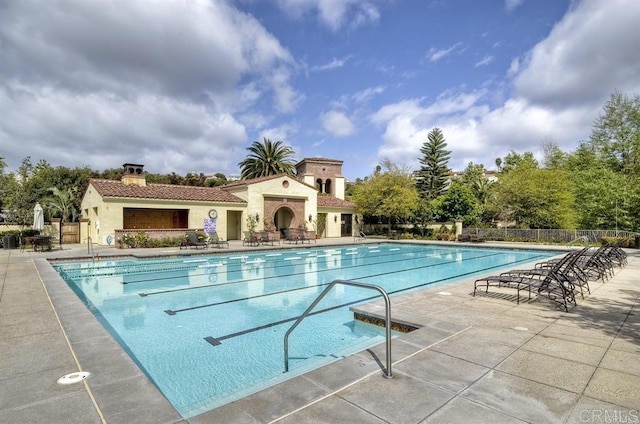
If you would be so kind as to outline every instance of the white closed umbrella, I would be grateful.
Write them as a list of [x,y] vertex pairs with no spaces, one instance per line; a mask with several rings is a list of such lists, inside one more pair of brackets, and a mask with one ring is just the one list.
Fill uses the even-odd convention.
[[34,208],[34,214],[33,229],[36,230],[40,231],[44,230],[44,212],[42,206],[38,203],[37,202]]

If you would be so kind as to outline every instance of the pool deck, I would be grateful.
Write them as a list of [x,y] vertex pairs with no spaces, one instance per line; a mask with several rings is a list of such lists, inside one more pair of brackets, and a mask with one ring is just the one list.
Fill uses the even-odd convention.
[[[392,298],[392,320],[413,324],[420,329],[392,339],[393,379],[383,378],[382,368],[386,361],[384,344],[340,360],[322,368],[195,417],[183,420],[51,267],[47,259],[87,257],[87,245],[69,245],[50,253],[0,249],[0,423],[25,423],[283,423],[640,423],[640,250],[627,250],[630,263],[605,284],[591,283],[591,292],[567,313],[557,309],[554,303],[541,299],[516,304],[515,291],[494,289],[473,297],[473,278]],[[94,252],[102,258],[113,255],[197,254],[203,251],[170,249],[128,249],[96,247]],[[56,384],[59,377],[82,370],[93,373],[84,382],[68,385]],[[366,314],[379,315],[384,309],[379,302],[357,308]],[[353,238],[318,240],[317,246],[353,243]],[[231,242],[231,250],[243,249],[240,242]],[[503,246],[486,242],[478,247]]]

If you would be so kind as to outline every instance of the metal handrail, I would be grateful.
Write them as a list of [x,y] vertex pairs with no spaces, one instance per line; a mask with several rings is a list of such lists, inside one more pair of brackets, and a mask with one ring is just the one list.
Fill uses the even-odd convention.
[[367,239],[367,238],[366,234],[362,231],[359,231],[354,237],[355,241],[362,241]]
[[568,247],[575,242],[581,241],[588,245],[589,243],[589,238],[586,236],[581,236],[567,243],[567,247]]
[[385,317],[386,337],[386,369],[384,373],[384,378],[393,378],[391,363],[391,309],[389,296],[381,287],[376,285],[347,280],[333,280],[303,313],[288,330],[284,337],[284,360],[285,372],[289,371],[288,339],[291,332],[298,326],[300,322],[308,316],[311,311],[335,285],[340,284],[353,286],[357,287],[377,290],[384,297],[386,313]]

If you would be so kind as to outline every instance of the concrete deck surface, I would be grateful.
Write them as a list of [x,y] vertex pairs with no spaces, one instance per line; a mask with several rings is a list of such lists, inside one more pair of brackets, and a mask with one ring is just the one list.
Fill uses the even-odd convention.
[[[87,246],[71,245],[52,252],[24,252],[17,250],[0,250],[0,423],[11,423],[452,423],[640,423],[640,251],[628,250],[630,263],[605,284],[591,283],[591,293],[569,312],[559,311],[553,303],[542,299],[516,304],[515,291],[494,289],[473,298],[473,278],[392,298],[392,318],[421,328],[393,339],[393,379],[383,379],[381,368],[386,359],[383,344],[198,416],[183,419],[112,338],[52,268],[47,259],[87,256]],[[149,249],[121,250],[103,247],[94,250],[101,257],[126,254],[152,255],[196,253],[171,249]],[[92,376],[81,383],[65,386],[57,384],[58,377],[81,370],[92,371]],[[363,313],[382,314],[382,305],[374,303],[358,307]],[[318,246],[353,242],[349,239],[319,240]],[[242,249],[241,244],[232,242],[231,249]]]

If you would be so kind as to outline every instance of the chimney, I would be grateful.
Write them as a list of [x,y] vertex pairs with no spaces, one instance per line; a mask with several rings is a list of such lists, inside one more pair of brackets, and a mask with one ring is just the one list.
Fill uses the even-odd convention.
[[143,170],[144,165],[136,164],[126,163],[123,165],[124,169],[124,173],[122,177],[122,183],[126,185],[131,185],[146,186],[146,179]]

